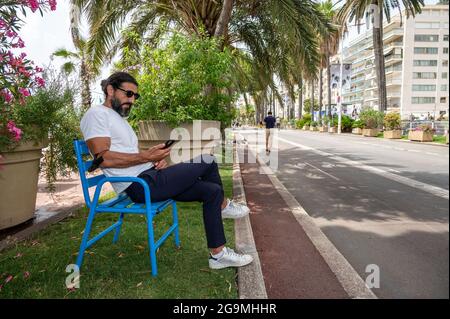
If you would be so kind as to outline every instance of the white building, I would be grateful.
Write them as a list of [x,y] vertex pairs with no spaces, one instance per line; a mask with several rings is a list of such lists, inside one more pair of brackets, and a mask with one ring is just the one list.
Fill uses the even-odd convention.
[[[399,15],[392,17],[390,23],[384,22],[383,33],[388,110],[401,112],[402,118],[409,118],[411,114],[420,117],[425,117],[429,114],[437,117],[448,112],[449,94],[448,79],[449,41],[449,5],[428,5],[422,8],[422,13],[413,18],[406,19],[406,14],[402,14],[403,22]],[[343,92],[343,104],[350,106],[349,109],[359,108],[363,106],[378,107],[378,91],[376,83],[372,35],[372,31],[367,18],[366,25],[361,27],[360,33],[343,48],[344,63],[351,63],[351,79],[349,88]],[[326,83],[324,89],[324,104],[326,104]]]

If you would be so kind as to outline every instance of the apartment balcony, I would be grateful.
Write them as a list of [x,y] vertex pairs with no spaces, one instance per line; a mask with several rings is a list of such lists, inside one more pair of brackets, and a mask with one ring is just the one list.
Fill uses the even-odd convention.
[[397,38],[398,37],[403,36],[403,29],[394,29],[394,30],[387,32],[383,35],[383,41],[385,41]]
[[398,86],[402,84],[402,83],[401,79],[391,79],[393,80],[388,80],[386,81],[386,85],[387,87],[392,86]]

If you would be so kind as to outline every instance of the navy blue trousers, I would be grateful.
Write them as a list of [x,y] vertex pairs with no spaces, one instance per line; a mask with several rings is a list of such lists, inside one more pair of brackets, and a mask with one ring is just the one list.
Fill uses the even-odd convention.
[[[150,188],[150,193],[151,201],[155,202],[170,199],[182,202],[188,202],[197,201],[203,203],[203,217],[208,247],[215,248],[222,246],[226,243],[221,213],[221,206],[224,199],[223,187],[215,157],[211,155],[203,154],[199,163],[200,156],[195,159],[188,162],[179,163],[161,170],[151,169],[144,171],[138,176],[146,181]],[[132,183],[125,191],[134,202],[141,203],[145,202],[143,187],[138,183]]]

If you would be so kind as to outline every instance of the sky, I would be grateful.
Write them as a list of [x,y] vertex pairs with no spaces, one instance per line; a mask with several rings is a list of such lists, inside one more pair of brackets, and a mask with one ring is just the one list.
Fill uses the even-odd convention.
[[[25,50],[28,58],[34,61],[36,65],[45,66],[49,64],[51,55],[57,48],[65,48],[70,50],[74,50],[69,29],[70,24],[69,15],[69,0],[57,0],[57,10],[45,12],[43,17],[37,12],[33,14],[30,10],[24,19],[25,23],[21,29],[20,34],[26,45]],[[104,68],[102,74],[96,83],[92,87],[95,103],[101,99],[102,94],[100,90],[100,83],[101,79],[106,78],[109,74],[109,68]],[[60,67],[63,63],[61,58],[55,58],[52,64],[56,67]],[[436,0],[425,0],[426,5],[436,3]],[[334,3],[339,0],[333,0]]]

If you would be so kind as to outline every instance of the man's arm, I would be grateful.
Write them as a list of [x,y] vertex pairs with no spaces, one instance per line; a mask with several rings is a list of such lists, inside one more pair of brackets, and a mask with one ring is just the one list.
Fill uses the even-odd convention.
[[124,168],[149,162],[157,162],[167,157],[170,153],[170,148],[162,149],[164,144],[157,145],[145,151],[133,154],[110,151],[111,142],[109,137],[96,137],[86,141],[88,147],[92,154],[95,154],[97,157],[102,156],[104,160],[100,166],[106,168],[111,167],[120,168]]

